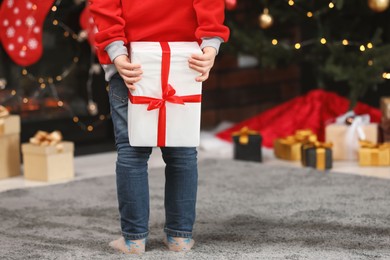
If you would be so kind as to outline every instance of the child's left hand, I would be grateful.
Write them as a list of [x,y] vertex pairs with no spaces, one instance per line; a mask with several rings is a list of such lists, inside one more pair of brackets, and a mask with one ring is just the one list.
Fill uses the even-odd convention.
[[208,79],[209,75],[209,73],[214,64],[214,61],[217,53],[215,48],[211,47],[207,47],[203,48],[203,54],[199,55],[195,54],[190,57],[189,62],[189,67],[201,73],[202,75],[196,78],[196,81],[201,82],[202,82]]

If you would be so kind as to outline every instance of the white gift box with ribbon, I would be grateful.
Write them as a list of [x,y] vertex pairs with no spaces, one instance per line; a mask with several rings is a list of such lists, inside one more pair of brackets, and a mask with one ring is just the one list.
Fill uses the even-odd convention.
[[199,145],[201,104],[201,94],[202,84],[194,79],[201,74],[189,68],[188,60],[192,54],[201,54],[202,52],[197,42],[132,42],[130,45],[131,59],[131,63],[140,64],[143,72],[141,80],[135,84],[136,90],[129,91],[128,114],[128,119],[129,141],[132,146],[146,146],[151,147],[158,146],[162,147],[167,146],[172,146],[191,147]]

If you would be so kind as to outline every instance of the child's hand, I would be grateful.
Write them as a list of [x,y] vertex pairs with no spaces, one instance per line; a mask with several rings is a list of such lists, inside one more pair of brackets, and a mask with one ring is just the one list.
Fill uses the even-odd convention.
[[215,48],[211,47],[207,47],[203,48],[203,54],[199,55],[193,54],[189,60],[189,67],[201,73],[203,74],[195,79],[197,80],[195,81],[202,82],[208,79],[209,75],[209,73],[214,64],[214,61],[217,53]]
[[135,90],[135,86],[133,84],[137,82],[141,79],[142,72],[141,67],[139,64],[132,64],[129,59],[128,56],[124,55],[120,55],[114,59],[114,64],[118,72],[123,79],[127,87],[131,90]]

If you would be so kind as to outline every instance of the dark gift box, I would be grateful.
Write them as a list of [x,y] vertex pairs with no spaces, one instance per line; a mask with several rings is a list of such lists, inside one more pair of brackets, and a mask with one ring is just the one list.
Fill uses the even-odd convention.
[[302,165],[308,167],[312,167],[320,170],[331,169],[332,167],[332,148],[331,150],[332,145],[330,144],[322,143],[316,142],[318,143],[307,144],[302,147]]
[[250,130],[246,127],[244,127],[238,132],[233,133],[232,136],[234,143],[234,159],[238,160],[253,161],[262,162],[262,155],[261,150],[262,138],[258,132]]
[[382,120],[382,123],[380,125],[380,141],[383,142],[390,142],[390,120]]

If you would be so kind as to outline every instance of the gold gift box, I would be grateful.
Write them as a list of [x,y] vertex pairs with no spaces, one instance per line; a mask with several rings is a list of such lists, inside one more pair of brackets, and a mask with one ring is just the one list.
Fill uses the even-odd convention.
[[[325,143],[333,143],[332,152],[334,160],[347,160],[349,152],[348,152],[345,140],[349,125],[337,124],[331,124],[326,126],[325,131]],[[366,137],[366,140],[376,144],[378,140],[378,124],[374,123],[364,125],[361,127]],[[354,151],[355,155],[358,151]],[[356,154],[355,157],[356,159]]]
[[11,116],[1,117],[0,120],[0,179],[2,179],[17,176],[21,174],[20,167],[20,117],[16,115],[9,115]]
[[363,141],[362,143],[361,141],[361,146],[358,153],[359,155],[359,165],[362,166],[390,166],[390,143],[376,144],[369,142],[367,142]]
[[43,181],[49,181],[68,180],[74,178],[74,143],[63,141],[56,145],[42,146],[29,143],[22,144],[22,151],[24,163],[24,176],[26,180]]
[[277,158],[287,160],[297,161],[301,160],[301,151],[302,145],[309,142],[313,142],[317,141],[317,136],[310,130],[297,130],[294,135],[291,135],[284,138],[279,138],[274,141],[274,153]]

